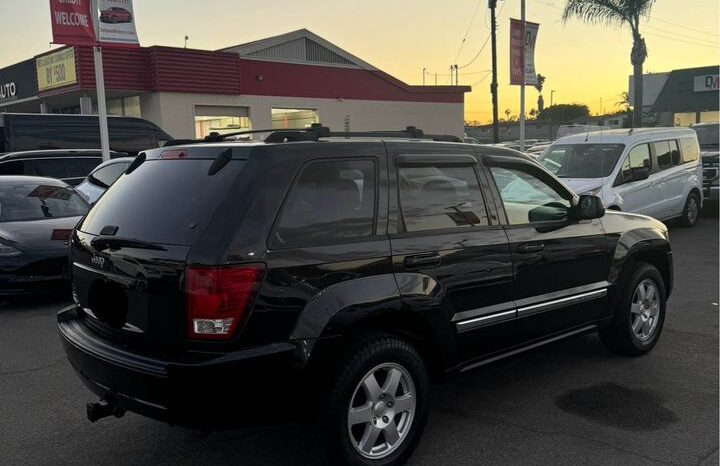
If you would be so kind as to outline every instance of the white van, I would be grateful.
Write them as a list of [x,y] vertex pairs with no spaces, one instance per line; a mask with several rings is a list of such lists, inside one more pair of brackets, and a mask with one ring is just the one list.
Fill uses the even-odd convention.
[[680,218],[687,226],[695,226],[703,203],[702,186],[702,170],[698,140],[695,132],[688,128],[643,128],[639,129],[620,129],[572,135],[558,140],[538,159],[545,167],[561,178],[578,194],[593,194],[600,197],[608,208],[648,215],[662,220]]

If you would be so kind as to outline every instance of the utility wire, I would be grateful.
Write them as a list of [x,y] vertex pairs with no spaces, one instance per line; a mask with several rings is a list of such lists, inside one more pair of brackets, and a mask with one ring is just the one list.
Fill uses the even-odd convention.
[[[720,37],[717,33],[710,32],[690,27],[677,23],[652,16],[649,19],[649,21],[657,21],[668,24],[673,26],[703,34],[709,35],[715,37]],[[533,0],[536,2],[542,4],[546,6],[560,10],[565,10],[561,7],[549,2],[541,0]],[[653,27],[645,25],[646,27],[653,28]]]
[[471,88],[480,84],[484,81],[491,75],[492,71],[493,70],[488,70],[490,71],[487,71],[484,77],[472,84],[471,83]]
[[[489,33],[485,41],[474,57],[467,63],[463,65],[458,67],[458,69],[462,69],[467,67],[471,65],[480,55],[487,45],[491,37],[491,33],[490,35]],[[497,16],[499,16],[507,2],[506,2],[504,3],[503,3],[499,11],[498,12]]]
[[469,33],[472,26],[478,10],[483,1],[484,0],[478,0],[478,1],[474,10],[467,28],[457,52],[455,59],[453,63],[456,63],[464,46]]
[[709,43],[707,38],[694,37],[686,35],[686,34],[669,31],[665,29],[652,26],[646,24],[644,27],[657,32],[673,36],[677,36],[683,40],[687,40],[697,42],[704,45],[708,45]]
[[674,42],[680,42],[692,45],[707,47],[718,49],[718,45],[714,44],[706,43],[692,42],[687,40],[683,40],[676,37],[667,36],[653,32],[644,34],[651,37],[655,37],[673,41]]
[[720,37],[718,34],[697,29],[686,26],[676,23],[662,19],[654,17],[650,19],[657,21],[668,24],[685,29],[693,31],[699,33],[705,34],[716,37]]

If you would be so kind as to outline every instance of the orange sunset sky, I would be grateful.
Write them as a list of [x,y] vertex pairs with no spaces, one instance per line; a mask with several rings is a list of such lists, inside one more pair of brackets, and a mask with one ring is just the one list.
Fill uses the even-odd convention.
[[[453,62],[463,67],[477,54],[490,33],[487,0],[365,0],[361,1],[341,0],[266,1],[262,0],[134,0],[141,45],[182,46],[185,34],[190,36],[189,47],[205,49],[217,49],[302,28],[307,28],[379,68],[411,84],[422,84],[422,68],[429,69],[428,84],[434,83],[434,73],[438,73],[438,84],[449,84],[449,67]],[[547,77],[545,96],[546,106],[550,104],[550,90],[555,90],[555,103],[585,103],[595,113],[615,111],[620,92],[627,91],[628,76],[632,71],[629,59],[631,37],[628,29],[589,25],[574,19],[564,25],[560,19],[564,0],[527,0],[527,20],[541,23],[536,52],[536,69]],[[718,0],[657,0],[649,20],[642,25],[650,55],[645,65],[646,72],[660,72],[689,67],[719,64]],[[6,14],[0,15],[0,34],[4,43],[0,66],[6,66],[48,50],[51,37],[48,0],[1,0]],[[491,115],[489,91],[490,42],[473,62],[460,71],[460,84],[473,85],[473,92],[466,95],[466,120],[490,121]],[[520,17],[520,0],[498,0],[498,51],[500,115],[508,108],[516,115],[519,105],[519,89],[508,85],[508,17]],[[527,91],[529,109],[536,106],[537,92],[531,88]]]

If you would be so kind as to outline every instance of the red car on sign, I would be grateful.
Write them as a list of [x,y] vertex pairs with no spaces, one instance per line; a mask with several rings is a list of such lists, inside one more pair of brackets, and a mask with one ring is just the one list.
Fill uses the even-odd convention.
[[131,13],[127,10],[123,8],[117,7],[112,7],[101,11],[100,21],[104,23],[127,23],[132,22],[133,18]]

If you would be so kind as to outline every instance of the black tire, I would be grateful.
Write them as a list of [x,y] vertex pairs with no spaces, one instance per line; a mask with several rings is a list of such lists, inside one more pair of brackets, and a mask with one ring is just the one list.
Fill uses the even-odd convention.
[[[353,346],[340,366],[329,396],[329,417],[325,419],[324,436],[338,463],[356,466],[391,466],[404,464],[415,449],[421,437],[427,417],[429,380],[424,362],[417,350],[407,341],[386,334],[377,334],[364,339]],[[402,367],[411,378],[414,385],[415,397],[415,408],[409,425],[397,447],[389,454],[381,458],[366,458],[356,449],[348,423],[348,413],[360,383],[373,369],[386,364]],[[373,427],[360,424],[358,427],[363,430]],[[378,441],[384,441],[384,437],[378,437]],[[396,419],[403,415],[398,414]]]
[[682,225],[686,227],[694,227],[697,223],[700,216],[700,197],[697,192],[694,191],[689,194],[684,207],[682,215],[680,219]]
[[[657,268],[650,264],[643,262],[638,262],[631,265],[629,273],[625,275],[626,280],[621,290],[614,312],[613,320],[610,326],[600,331],[601,340],[610,351],[623,355],[634,356],[644,355],[654,347],[660,336],[664,323],[666,307],[666,291],[663,279]],[[641,319],[642,312],[633,314],[632,310],[634,301],[637,295],[640,283],[653,283],[657,292],[658,306],[656,320],[652,332],[648,332],[647,338],[637,334],[633,326],[637,319]],[[650,313],[649,309],[645,311]]]

